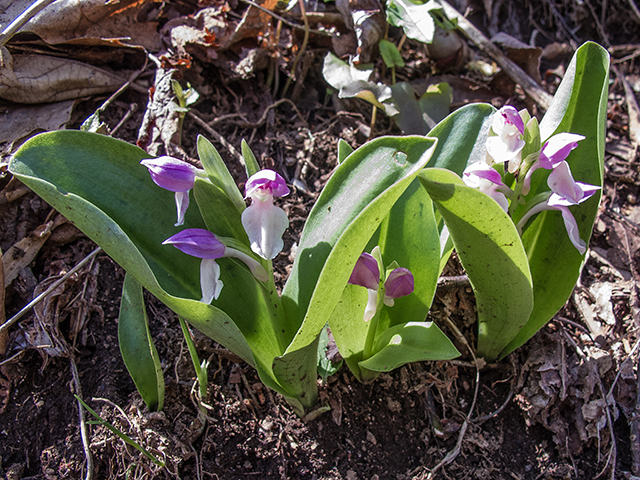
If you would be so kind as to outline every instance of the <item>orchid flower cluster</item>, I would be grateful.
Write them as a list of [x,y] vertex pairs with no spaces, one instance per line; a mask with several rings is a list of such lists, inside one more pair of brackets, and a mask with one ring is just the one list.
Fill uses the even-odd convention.
[[[252,251],[267,261],[276,257],[283,247],[282,236],[289,223],[286,213],[273,203],[274,197],[283,197],[290,193],[283,177],[271,170],[264,169],[251,176],[245,185],[245,199],[251,198],[252,204],[242,212],[241,221],[250,242]],[[186,254],[202,259],[200,271],[200,280],[202,295],[202,302],[209,304],[219,298],[224,283],[220,279],[220,268],[216,260],[225,257],[237,258],[246,264],[255,278],[262,282],[267,282],[269,278],[267,271],[261,263],[250,255],[238,249],[228,246],[213,233],[205,229],[192,228],[183,230],[164,241],[163,245],[171,245]],[[183,225],[189,204],[189,192],[193,189],[196,178],[207,179],[205,171],[197,168],[188,163],[169,156],[142,160],[140,163],[148,168],[153,181],[162,188],[174,192],[177,210],[177,226]]]
[[[503,107],[494,115],[491,127],[491,133],[486,142],[486,162],[477,162],[470,165],[464,170],[463,179],[468,186],[476,188],[493,198],[506,212],[513,216],[516,207],[524,203],[527,209],[517,223],[517,230],[521,233],[528,220],[536,214],[546,210],[560,210],[570,241],[581,254],[586,253],[586,242],[580,238],[577,222],[568,207],[582,203],[598,192],[600,187],[575,181],[566,158],[585,137],[577,134],[563,132],[550,137],[540,149],[534,148],[541,143],[537,121],[525,110],[519,112],[515,107],[508,105]],[[539,168],[550,171],[547,179],[548,191],[528,199],[533,175]],[[505,182],[508,173],[515,179],[515,185],[512,189]],[[523,159],[523,152],[529,147],[532,152]],[[501,167],[506,174],[502,175],[496,167]]]

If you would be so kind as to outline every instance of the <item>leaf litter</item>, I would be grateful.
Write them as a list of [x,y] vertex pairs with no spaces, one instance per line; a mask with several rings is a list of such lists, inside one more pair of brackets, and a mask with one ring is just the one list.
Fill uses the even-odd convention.
[[[118,355],[115,324],[123,272],[105,256],[99,256],[93,267],[65,285],[10,332],[8,351],[0,364],[0,418],[4,431],[1,471],[7,476],[77,477],[83,472],[85,461],[69,384],[73,379],[67,362],[55,356],[73,344],[84,395],[101,415],[168,463],[165,471],[144,460],[103,427],[91,427],[90,440],[96,478],[128,474],[136,478],[247,478],[424,478],[454,446],[474,395],[475,367],[467,360],[409,365],[368,385],[360,385],[343,370],[328,378],[320,396],[333,410],[305,425],[243,365],[206,337],[195,337],[200,357],[209,359],[208,423],[203,431],[196,424],[197,408],[191,395],[194,377],[175,317],[165,307],[150,300],[151,324],[167,380],[167,407],[160,415],[146,412]],[[637,146],[631,83],[612,85],[609,104],[605,194],[586,267],[573,299],[545,329],[506,362],[484,367],[478,397],[478,409],[461,444],[462,454],[438,473],[445,478],[595,478],[601,472],[637,475],[637,436],[630,435],[637,409],[637,330],[640,325],[635,308],[640,213],[638,209]],[[301,36],[258,8],[221,3],[201,8],[179,4],[137,12],[147,40],[132,40],[132,45],[159,45],[158,25],[171,50],[157,56],[162,66],[147,70],[153,100],[143,112],[135,112],[118,135],[131,142],[139,141],[151,151],[195,157],[195,133],[215,133],[234,147],[245,137],[266,167],[276,167],[306,186],[293,193],[285,207],[294,227],[286,236],[284,258],[291,252],[313,200],[336,165],[336,140],[341,137],[355,147],[370,135],[371,108],[356,100],[341,100],[350,112],[332,110],[321,75],[321,60],[330,46],[324,37],[312,35],[309,48],[314,52],[306,74],[295,72],[306,90],[307,103],[298,102],[299,112],[286,104],[270,109],[291,68]],[[17,276],[5,289],[8,318],[62,271],[76,264],[91,250],[89,242],[60,224],[47,241],[22,248],[30,233],[46,223],[51,210],[32,194],[16,195],[7,175],[1,177],[0,246],[5,253],[12,247],[34,251],[20,264]],[[474,95],[497,104],[527,102],[520,87],[498,88],[475,70],[451,73],[454,99]],[[473,335],[474,299],[464,285],[439,292],[433,315],[436,321],[446,314],[470,340]],[[209,130],[188,116],[180,133],[170,88],[161,83],[169,78],[192,83],[204,99],[193,111]],[[490,29],[502,25],[505,34],[528,43],[528,11],[489,2]],[[537,25],[584,26],[593,17],[587,7],[567,8],[568,20],[560,20],[557,5],[545,0],[547,8],[530,17]],[[418,60],[406,65],[406,79],[437,83],[432,74],[436,68],[410,40],[402,53]],[[633,27],[621,16],[622,2],[616,4],[605,24],[609,35],[621,44],[632,38]],[[130,104],[146,104],[146,95],[134,90],[124,92],[122,102],[101,114],[110,128],[119,123]],[[536,73],[539,53],[516,45],[529,73]],[[257,50],[266,52],[265,62],[256,61],[233,76],[228,73]],[[72,105],[77,117],[89,117],[96,103],[81,99]],[[96,21],[91,27],[95,38],[115,38],[111,29]],[[372,127],[376,135],[398,130],[380,117]],[[62,29],[41,39],[50,44],[69,40]],[[562,69],[541,76],[551,92]],[[634,63],[618,63],[624,75],[639,75]],[[302,26],[301,12],[277,11]],[[30,132],[23,129],[2,140],[9,144]],[[127,79],[127,65],[115,63],[117,77]],[[7,46],[12,55],[20,55],[18,38]],[[286,277],[285,260],[277,265],[277,277]],[[38,102],[60,89],[38,92]],[[461,272],[453,260],[447,271],[452,275]],[[103,93],[115,90],[127,80],[109,86]],[[576,34],[567,33],[563,40],[567,46]],[[231,169],[242,183],[239,166]],[[232,158],[223,143],[222,157]],[[79,89],[71,99],[88,95]],[[535,26],[539,36],[551,35]],[[596,32],[584,37],[600,39]]]

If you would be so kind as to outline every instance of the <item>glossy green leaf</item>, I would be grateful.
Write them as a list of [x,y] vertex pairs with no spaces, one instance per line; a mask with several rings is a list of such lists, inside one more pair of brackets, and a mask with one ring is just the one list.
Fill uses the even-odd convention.
[[[595,43],[588,42],[576,51],[550,108],[540,124],[540,129],[543,140],[556,133],[567,132],[580,134],[586,137],[567,159],[575,181],[602,186],[603,178],[609,59],[607,51]],[[560,212],[547,211],[538,215],[525,229],[522,239],[529,258],[535,296],[534,309],[526,325],[500,355],[505,355],[522,345],[550,320],[567,301],[580,275],[585,258],[577,251],[568,238]],[[581,238],[588,243],[597,213],[601,191],[584,203],[570,208],[578,224]],[[534,173],[531,196],[548,189],[546,181],[549,172],[539,169]]]
[[293,328],[300,328],[287,349],[291,352],[310,344],[317,336],[336,306],[358,257],[382,220],[431,156],[435,146],[435,140],[422,137],[382,137],[364,145],[354,152],[337,168],[311,211],[301,238],[296,259],[292,271],[283,291],[282,300],[288,321]]
[[362,319],[368,297],[366,288],[359,286],[347,284],[334,310],[329,319],[329,324],[340,354],[351,371],[359,381],[363,381],[359,364],[362,358],[365,342],[370,324]]
[[511,219],[493,199],[478,190],[465,186],[461,179],[450,171],[439,169],[425,169],[419,176],[421,182],[433,200],[445,221],[462,264],[468,275],[476,296],[478,315],[478,356],[492,362],[507,344],[511,341],[527,321],[533,307],[533,289],[527,256],[517,231]]
[[426,136],[439,139],[434,153],[426,167],[445,168],[461,176],[468,163],[483,161],[486,157],[486,150],[484,140],[488,135],[491,124],[491,114],[495,112],[495,108],[487,104],[478,103],[465,106],[453,112],[431,130]]
[[118,335],[120,351],[126,367],[134,382],[137,389],[150,411],[162,410],[165,396],[165,387],[162,369],[158,354],[150,334],[144,301],[142,286],[133,276],[127,274],[124,281],[118,323]]
[[385,39],[380,39],[379,46],[380,54],[387,68],[398,67],[404,67],[405,64],[399,51],[395,44]]
[[383,307],[378,326],[378,331],[382,332],[391,326],[412,321],[425,321],[434,296],[440,271],[441,252],[438,227],[435,220],[434,209],[432,200],[416,178],[395,204],[381,225],[377,241],[386,265],[395,260],[400,267],[408,268],[414,275],[415,291],[410,295],[395,299],[393,307]]
[[221,189],[239,212],[242,212],[246,207],[243,197],[240,193],[233,178],[230,173],[222,158],[213,144],[203,136],[199,134],[197,141],[198,156],[208,177],[213,184]]
[[[151,180],[146,169],[138,163],[148,156],[142,149],[106,136],[74,131],[57,131],[36,136],[25,143],[15,155],[10,165],[10,171],[99,245],[118,263],[156,297],[201,331],[240,356],[252,365],[256,364],[248,344],[238,327],[228,314],[216,307],[199,302],[199,259],[188,256],[169,246],[161,245],[162,241],[176,233],[174,194],[156,186]],[[205,228],[204,223],[197,209],[188,209],[184,228]],[[222,259],[218,262],[224,270],[234,264],[232,259]],[[230,289],[224,288],[221,298],[230,293]],[[227,281],[224,271],[221,278]],[[248,302],[244,298],[239,304]]]
[[329,327],[328,324],[322,329],[319,338],[317,359],[318,363],[318,372],[324,382],[329,377],[335,374],[341,368],[343,361],[339,361],[335,363],[328,357],[329,348],[334,348],[335,345],[332,346],[331,338],[329,334]]
[[448,337],[432,322],[409,322],[392,327],[385,331],[376,341],[376,347],[377,353],[368,359],[363,361],[359,365],[363,368],[377,372],[388,372],[405,364],[418,361],[450,360],[459,356],[460,354]]
[[249,178],[260,170],[260,167],[258,162],[247,142],[243,139],[241,143],[241,147],[242,155],[244,159],[247,176]]

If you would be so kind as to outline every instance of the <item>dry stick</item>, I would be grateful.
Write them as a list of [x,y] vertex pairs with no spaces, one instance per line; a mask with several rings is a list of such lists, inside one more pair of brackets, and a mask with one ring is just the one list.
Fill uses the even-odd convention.
[[525,71],[512,61],[505,56],[487,37],[445,0],[438,0],[448,18],[452,20],[456,20],[461,31],[479,48],[496,62],[509,76],[512,80],[521,85],[525,92],[545,110],[549,108],[553,97],[548,93],[529,76]]
[[290,104],[300,119],[303,123],[304,127],[308,129],[310,128],[308,123],[302,115],[300,111],[292,100],[285,98],[278,100],[267,107],[265,109],[258,122],[252,123],[247,122],[239,125],[245,128],[257,128],[262,126],[266,121],[268,113],[270,110],[284,103]]
[[446,323],[452,330],[457,338],[466,345],[474,361],[476,369],[476,379],[473,400],[466,417],[461,427],[456,446],[431,470],[426,478],[428,480],[432,479],[439,469],[453,462],[461,451],[461,446],[475,406],[478,394],[480,377],[480,371],[475,353],[463,335],[449,317],[445,316]]
[[[85,409],[79,400],[77,400],[79,415],[81,437],[86,461],[87,471],[85,476],[85,480],[91,480],[93,477],[93,460],[89,445],[89,441],[87,429]],[[78,398],[83,398],[79,375],[73,354],[70,351],[70,360],[74,386]]]
[[[241,1],[250,5],[272,16],[272,17],[293,28],[301,30],[307,30],[307,26],[294,23],[266,8],[250,0],[241,0]],[[310,32],[319,35],[329,36],[333,36],[333,34],[327,31],[319,30],[309,29]]]
[[[630,422],[630,432],[632,463],[632,471],[633,475],[638,476],[640,472],[640,377],[640,370],[637,370],[637,392],[635,410]],[[625,247],[628,257],[632,273],[633,283],[630,294],[630,308],[634,322],[637,326],[640,322],[640,307],[638,297],[636,267],[632,252],[628,234],[626,229],[623,229],[625,238]],[[640,367],[640,356],[638,363]]]
[[283,90],[282,97],[284,98],[290,85],[293,78],[296,74],[296,70],[300,59],[304,53],[309,39],[310,33],[310,28],[308,19],[306,14],[306,10],[304,4],[304,0],[299,0],[299,5],[304,23],[305,28],[303,42],[294,60],[291,71],[291,75],[288,77]]
[[88,255],[72,269],[66,274],[50,286],[50,287],[35,298],[24,307],[9,320],[0,326],[0,332],[4,331],[12,325],[37,304],[41,301],[82,267],[103,249],[98,247]]
[[244,159],[240,153],[220,134],[206,123],[205,121],[192,111],[186,113],[193,119],[213,137],[220,143],[240,162],[243,167],[245,167]]
[[[0,323],[4,323],[6,319],[5,312],[5,291],[4,270],[2,256],[2,251],[0,248]],[[5,356],[9,340],[8,331],[0,332],[0,355]]]
[[628,0],[628,2],[633,11],[636,16],[638,21],[640,21],[640,11],[634,0]]
[[35,2],[5,28],[0,35],[0,47],[4,46],[22,26],[55,0],[39,0]]

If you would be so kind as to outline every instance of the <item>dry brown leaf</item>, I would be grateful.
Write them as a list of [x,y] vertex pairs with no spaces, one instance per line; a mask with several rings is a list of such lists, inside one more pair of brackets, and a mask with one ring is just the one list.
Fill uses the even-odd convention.
[[[58,0],[47,7],[21,28],[20,32],[30,32],[37,35],[48,44],[56,44],[86,38],[101,38],[120,39],[128,37],[132,45],[141,45],[153,51],[157,51],[160,47],[159,39],[157,33],[157,23],[153,22],[137,23],[136,18],[138,13],[145,3],[137,0],[117,0],[113,1],[95,0]],[[30,6],[33,0],[0,0],[0,26],[4,27]]]
[[[224,49],[246,38],[254,38],[266,32],[267,27],[271,21],[272,17],[267,13],[251,5],[245,12],[242,19],[231,36],[223,43]],[[280,0],[264,0],[256,2],[262,7],[271,11],[274,11]]]
[[37,131],[55,131],[63,128],[70,119],[75,100],[67,100],[50,104],[32,105],[15,105],[5,106],[0,114],[0,144],[5,143],[12,145],[18,140],[24,138]]
[[65,218],[59,215],[56,219],[36,228],[32,234],[19,241],[11,247],[3,254],[2,260],[4,267],[4,279],[5,285],[10,285],[13,280],[17,277],[20,271],[31,263],[51,234],[52,230],[62,223],[66,222]]
[[[353,62],[358,63],[370,63],[378,52],[378,43],[383,36],[387,27],[386,18],[379,0],[337,0],[336,6],[342,15],[343,20],[349,30],[347,34],[336,36],[332,39],[336,53],[342,52],[354,55]],[[355,45],[355,50],[344,52],[345,48],[351,48]]]
[[127,81],[112,73],[94,66],[73,60],[41,55],[12,55],[3,46],[0,50],[0,98],[14,102],[31,104],[56,102],[114,91]]
[[161,35],[167,44],[172,46],[179,57],[191,55],[205,62],[210,62],[218,57],[216,50],[221,44],[227,44],[230,33],[225,7],[202,8],[194,17],[186,16],[173,19],[166,23],[161,31]]

